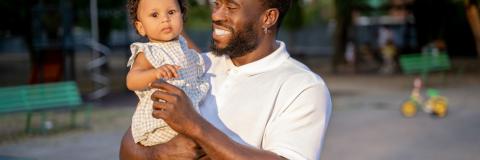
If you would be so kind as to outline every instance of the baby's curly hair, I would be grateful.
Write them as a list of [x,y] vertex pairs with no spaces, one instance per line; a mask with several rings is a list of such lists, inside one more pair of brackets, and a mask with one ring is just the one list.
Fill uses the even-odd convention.
[[[128,0],[126,7],[131,21],[133,25],[136,20],[138,20],[137,13],[139,2],[142,0]],[[177,0],[178,4],[179,4],[180,10],[182,14],[183,21],[185,21],[186,20],[187,6],[188,5],[186,0]]]

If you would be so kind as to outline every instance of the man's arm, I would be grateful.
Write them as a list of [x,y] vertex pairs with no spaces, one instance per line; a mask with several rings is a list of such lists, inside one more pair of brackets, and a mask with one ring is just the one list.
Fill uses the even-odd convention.
[[254,159],[269,160],[286,159],[272,152],[240,144],[234,141],[222,132],[206,121],[201,122],[202,129],[198,133],[194,135],[189,135],[197,142],[207,154],[211,159],[236,159],[241,160]]
[[[161,89],[163,91],[158,91],[152,94],[152,98],[154,101],[154,107],[153,116],[157,118],[162,118],[170,127],[178,132],[187,136],[197,142],[211,159],[234,159],[238,160],[247,159],[285,159],[272,152],[240,144],[234,141],[203,118],[194,110],[190,101],[183,91],[174,86],[164,82],[157,82],[152,84],[152,87]],[[160,99],[164,100],[165,102],[157,101]]]
[[158,160],[171,159],[183,159],[187,160],[196,159],[202,156],[203,154],[197,144],[189,138],[179,134],[168,142],[167,143],[155,145],[156,146],[147,147],[134,143],[130,127],[122,138],[120,149],[120,156],[119,154],[121,160],[127,160],[150,159]]

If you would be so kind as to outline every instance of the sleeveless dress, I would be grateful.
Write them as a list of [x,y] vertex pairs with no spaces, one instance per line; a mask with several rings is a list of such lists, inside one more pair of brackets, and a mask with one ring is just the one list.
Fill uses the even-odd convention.
[[[198,111],[199,103],[206,95],[209,89],[209,83],[201,78],[205,72],[205,65],[202,56],[195,51],[187,47],[187,43],[181,35],[177,40],[166,42],[154,43],[150,42],[144,43],[134,42],[130,47],[132,54],[127,63],[127,67],[132,65],[137,55],[141,52],[143,52],[146,58],[151,65],[156,68],[166,64],[177,65],[181,67],[177,72],[181,78],[165,80],[167,82],[178,87],[184,91],[190,99],[196,110]],[[156,91],[156,89],[148,89],[144,90],[134,91],[139,98],[139,102],[132,118],[132,123],[131,127],[133,139],[136,143],[140,142],[143,146],[150,146],[167,142],[172,138],[178,134],[172,129],[161,119],[157,119],[152,116],[153,107],[152,109],[153,102],[150,97],[152,93]]]

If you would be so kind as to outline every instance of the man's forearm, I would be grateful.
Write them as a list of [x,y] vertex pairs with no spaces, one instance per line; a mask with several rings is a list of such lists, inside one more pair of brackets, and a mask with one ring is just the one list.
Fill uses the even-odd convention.
[[205,120],[206,121],[199,122],[201,127],[198,130],[191,138],[195,140],[202,148],[211,159],[230,159],[243,160],[260,159],[264,160],[273,159],[285,159],[272,152],[240,144],[234,141],[222,132],[209,123]]
[[204,154],[193,140],[183,135],[179,134],[169,141],[165,143],[147,147],[134,143],[130,128],[123,137],[120,149],[120,156],[119,154],[121,160],[136,160],[140,159],[155,160],[169,160],[173,159],[184,160],[190,160],[197,159],[205,155]]

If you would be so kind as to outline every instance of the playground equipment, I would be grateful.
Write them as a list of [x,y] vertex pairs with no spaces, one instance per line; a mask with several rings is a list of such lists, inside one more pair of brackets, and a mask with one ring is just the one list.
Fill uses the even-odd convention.
[[446,116],[447,114],[448,105],[447,98],[439,95],[437,90],[433,89],[429,89],[428,91],[427,89],[428,96],[430,97],[424,105],[424,107],[427,111],[427,113],[430,113],[440,118],[442,118]]
[[99,22],[97,0],[89,0],[90,8],[89,7],[91,37],[86,38],[78,37],[74,38],[74,15],[76,15],[74,5],[74,0],[62,0],[60,1],[29,1],[21,2],[28,4],[25,15],[31,15],[30,19],[26,20],[30,30],[24,33],[28,43],[32,67],[30,77],[29,83],[34,84],[49,83],[63,81],[75,81],[75,56],[75,47],[78,45],[86,46],[92,50],[91,59],[85,66],[85,70],[87,70],[93,87],[88,94],[88,99],[93,100],[97,100],[107,95],[110,90],[110,80],[101,68],[106,65],[111,51],[108,47],[99,42]]
[[410,96],[409,99],[404,102],[401,107],[401,112],[404,117],[414,117],[419,109],[422,109],[426,113],[430,114],[439,118],[442,118],[446,116],[448,111],[448,102],[446,97],[440,96],[438,90],[431,88],[427,89],[427,93],[428,99],[424,103],[422,93],[422,81],[419,77],[414,80],[414,87]]
[[110,49],[106,46],[100,43],[99,42],[99,34],[98,13],[97,0],[90,0],[90,12],[91,30],[91,34],[92,38],[84,43],[88,46],[92,48],[92,60],[87,64],[86,68],[90,74],[90,79],[92,80],[94,89],[88,96],[91,99],[99,99],[107,95],[110,91],[110,79],[102,72],[101,67],[107,63],[107,57],[110,53]]

